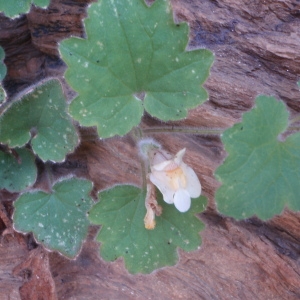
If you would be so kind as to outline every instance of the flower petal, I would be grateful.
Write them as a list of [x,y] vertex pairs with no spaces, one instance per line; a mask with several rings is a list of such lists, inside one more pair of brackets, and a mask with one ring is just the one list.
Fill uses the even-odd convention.
[[182,189],[180,189],[175,193],[174,198],[174,204],[177,209],[181,212],[185,212],[189,210],[191,203],[191,199],[189,194],[186,190]]
[[182,162],[181,167],[186,177],[186,185],[185,189],[189,194],[191,198],[196,198],[200,196],[201,192],[201,184],[196,174],[193,169],[184,163],[183,164]]
[[180,150],[175,156],[173,160],[174,160],[174,161],[177,165],[181,165],[183,158],[184,154],[185,156],[186,148],[184,148]]
[[164,161],[158,164],[153,165],[151,168],[153,170],[158,171],[162,171],[166,169],[166,167],[167,169],[169,165],[173,163],[173,161],[167,160],[165,161]]
[[173,203],[173,196],[175,192],[175,191],[169,183],[169,179],[166,174],[165,172],[154,171],[150,174],[149,178],[152,183],[158,188],[163,195],[163,198],[166,203],[171,204]]

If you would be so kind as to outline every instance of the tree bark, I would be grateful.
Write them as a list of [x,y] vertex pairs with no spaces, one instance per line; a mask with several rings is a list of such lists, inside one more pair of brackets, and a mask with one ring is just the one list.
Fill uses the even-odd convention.
[[[159,133],[150,135],[173,154],[183,147],[187,148],[186,162],[194,168],[203,186],[203,192],[209,199],[208,209],[199,216],[207,227],[201,234],[203,240],[200,249],[189,254],[179,250],[180,261],[176,266],[162,268],[148,275],[129,275],[121,259],[109,264],[99,257],[99,245],[94,240],[99,227],[91,227],[87,239],[79,256],[74,260],[69,260],[56,253],[43,253],[45,267],[40,270],[36,263],[24,265],[24,261],[36,245],[26,237],[16,233],[2,237],[0,251],[0,299],[28,299],[29,294],[19,293],[19,289],[25,281],[31,281],[23,274],[36,274],[37,270],[48,280],[46,284],[48,293],[42,299],[132,299],[300,299],[300,214],[286,210],[266,223],[254,217],[243,221],[236,221],[218,213],[214,200],[214,194],[219,184],[213,176],[214,171],[222,162],[226,155],[219,137],[184,134],[166,134]],[[242,114],[253,106],[255,97],[260,94],[273,95],[285,102],[292,117],[300,112],[300,93],[296,83],[300,78],[300,1],[290,0],[253,0],[249,1],[233,0],[172,0],[175,20],[188,22],[190,26],[190,39],[188,48],[208,48],[215,53],[215,61],[205,86],[209,93],[209,101],[190,112],[186,120],[171,122],[173,126],[219,128],[227,128],[240,121]],[[86,15],[87,0],[52,0],[48,11],[33,7],[28,14],[12,21],[0,14],[0,45],[5,49],[8,74],[3,83],[12,101],[19,93],[45,78],[58,77],[64,82],[63,75],[66,68],[58,54],[57,45],[59,41],[72,35],[84,37],[83,19]],[[94,195],[99,190],[117,183],[133,183],[141,186],[141,171],[135,141],[129,136],[101,141],[95,139],[95,132],[91,129],[81,129],[82,142],[74,154],[69,155],[66,161],[53,169],[57,177],[72,174],[91,179],[94,183]],[[146,114],[141,125],[146,128],[161,127],[161,122]],[[16,196],[2,191],[0,198],[10,213],[11,203]],[[65,91],[69,100],[74,96],[74,92],[65,84]],[[29,286],[38,286],[37,281]],[[12,270],[18,265],[18,272]],[[0,228],[5,229],[3,221]]]

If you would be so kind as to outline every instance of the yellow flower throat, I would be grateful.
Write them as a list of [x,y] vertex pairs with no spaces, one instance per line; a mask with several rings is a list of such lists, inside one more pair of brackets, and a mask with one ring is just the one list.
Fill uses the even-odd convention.
[[183,168],[178,167],[172,170],[166,171],[166,173],[170,180],[170,183],[173,189],[177,190],[181,188],[182,189],[186,188],[187,183],[186,181],[186,177],[182,169]]

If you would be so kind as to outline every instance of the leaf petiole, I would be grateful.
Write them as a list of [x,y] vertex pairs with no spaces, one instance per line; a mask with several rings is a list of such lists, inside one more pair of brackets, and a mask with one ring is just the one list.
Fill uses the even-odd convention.
[[143,133],[148,133],[146,134],[152,133],[150,134],[161,133],[166,133],[170,132],[175,133],[192,134],[201,135],[218,135],[222,134],[225,130],[226,129],[216,128],[211,129],[205,128],[192,128],[172,127],[174,126],[170,127],[169,126],[167,127],[159,127],[155,128],[143,129]]

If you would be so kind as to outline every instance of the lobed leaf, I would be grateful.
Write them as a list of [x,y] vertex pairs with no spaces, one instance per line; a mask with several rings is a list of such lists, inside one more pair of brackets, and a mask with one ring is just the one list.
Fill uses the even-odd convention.
[[108,190],[104,191],[99,194],[100,200],[91,210],[89,216],[90,221],[95,224],[102,225],[100,232],[97,237],[97,241],[101,242],[101,246],[100,251],[103,258],[108,261],[113,261],[120,257],[124,258],[126,268],[132,273],[148,273],[163,266],[174,265],[178,261],[177,246],[186,251],[196,250],[201,242],[199,231],[203,231],[204,225],[194,214],[204,211],[206,204],[206,199],[202,197],[193,200],[191,209],[187,213],[181,214],[174,206],[164,203],[160,194],[159,201],[163,208],[163,212],[161,216],[156,218],[156,226],[154,230],[146,230],[144,226],[144,218],[146,213],[145,204],[145,192],[135,186],[117,186]]
[[32,152],[27,149],[15,149],[16,154],[18,155],[18,159],[11,154],[0,151],[0,189],[5,189],[11,192],[19,192],[33,185],[36,179],[37,175],[37,169],[35,163],[35,157]]
[[285,207],[298,211],[300,208],[300,150],[300,132],[289,136],[283,142],[278,136],[287,129],[288,123],[288,112],[283,102],[277,101],[274,97],[260,96],[256,100],[256,105],[251,111],[244,114],[242,122],[225,131],[221,137],[228,155],[223,164],[217,169],[216,174],[217,179],[222,182],[222,186],[216,191],[216,201],[220,212],[238,219],[246,218],[255,215],[264,220],[271,218],[276,214],[280,214]]
[[42,7],[44,8],[48,6],[50,2],[50,0],[10,0],[6,1],[0,1],[0,12],[4,12],[4,13],[7,17],[14,18],[18,17],[21,14],[29,12],[31,4]]
[[56,250],[69,257],[75,257],[78,253],[81,247],[83,241],[86,237],[89,224],[87,217],[87,212],[90,208],[93,202],[89,194],[92,188],[92,184],[90,181],[73,178],[68,180],[64,180],[55,184],[53,190],[50,194],[40,191],[26,193],[22,195],[14,202],[15,210],[13,218],[14,220],[14,226],[17,231],[26,232],[32,232],[38,242],[43,244],[47,248],[51,250]]
[[124,135],[140,122],[144,109],[153,116],[165,121],[182,119],[187,116],[188,110],[197,106],[209,98],[206,90],[201,86],[209,75],[209,70],[213,60],[213,55],[210,51],[203,49],[189,51],[185,50],[188,40],[188,24],[174,24],[168,1],[164,0],[157,0],[149,9],[143,0],[112,0],[110,1],[100,1],[91,5],[88,11],[88,17],[85,21],[87,39],[72,38],[62,41],[59,48],[62,57],[68,67],[65,76],[67,81],[78,93],[78,97],[74,99],[70,106],[70,111],[73,117],[85,126],[97,126],[98,134],[104,138],[116,135]]
[[36,88],[33,92],[25,96],[21,101],[13,103],[0,118],[0,142],[9,145],[10,148],[21,147],[31,140],[33,151],[43,160],[63,161],[67,153],[72,152],[78,143],[78,136],[74,126],[70,117],[66,112],[67,106],[59,80],[53,80]]

